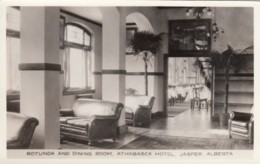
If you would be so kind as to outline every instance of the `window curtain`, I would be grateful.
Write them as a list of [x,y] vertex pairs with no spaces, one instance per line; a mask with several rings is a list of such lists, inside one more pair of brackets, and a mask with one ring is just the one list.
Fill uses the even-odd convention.
[[19,69],[20,57],[20,40],[21,39],[8,36],[7,35],[6,42],[7,58],[6,56],[7,63],[7,91],[11,92],[14,91],[19,91],[20,89],[20,73]]
[[70,77],[70,73],[69,69],[70,67],[70,63],[66,61],[69,61],[69,56],[70,58],[69,53],[69,48],[65,48],[64,51],[63,59],[64,71],[64,86],[65,88],[69,88],[70,86],[70,80],[69,82]]
[[69,89],[76,88],[86,88],[86,89],[90,87],[91,81],[92,80],[90,77],[91,73],[91,58],[88,51],[86,51],[79,49],[68,47],[66,47],[64,53],[64,60],[63,60],[65,76],[64,74],[64,84],[65,88],[71,88]]

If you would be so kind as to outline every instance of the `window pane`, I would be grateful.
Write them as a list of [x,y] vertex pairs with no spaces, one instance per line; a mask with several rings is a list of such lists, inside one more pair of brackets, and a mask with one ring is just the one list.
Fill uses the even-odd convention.
[[69,42],[72,42],[80,44],[83,44],[83,30],[75,26],[69,25],[67,25],[66,28],[66,34],[67,32],[66,38],[67,36],[66,40]]
[[69,61],[70,67],[70,87],[73,88],[86,88],[86,55],[85,55],[83,50],[72,48],[70,48],[70,57]]
[[84,33],[84,45],[89,46],[90,46],[90,35],[89,35],[86,33]]
[[16,90],[20,90],[20,72],[18,68],[18,66],[20,62],[20,40],[19,38],[7,37],[6,43],[7,49],[7,86],[7,90],[11,91]]
[[16,9],[11,7],[7,7],[7,29],[11,29],[16,31],[20,31],[20,11]]

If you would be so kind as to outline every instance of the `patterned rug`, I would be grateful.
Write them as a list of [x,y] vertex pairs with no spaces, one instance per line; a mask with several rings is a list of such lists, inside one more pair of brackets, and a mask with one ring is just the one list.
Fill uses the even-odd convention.
[[125,145],[119,149],[151,149],[149,150],[158,149],[187,149],[185,150],[192,149],[198,149],[202,150],[204,149],[217,150],[215,149],[221,150],[234,149],[234,141],[232,140],[227,138],[226,140],[222,139],[218,139],[200,138],[187,137],[167,136],[155,136],[149,135],[151,136],[142,136],[138,138],[126,145]]

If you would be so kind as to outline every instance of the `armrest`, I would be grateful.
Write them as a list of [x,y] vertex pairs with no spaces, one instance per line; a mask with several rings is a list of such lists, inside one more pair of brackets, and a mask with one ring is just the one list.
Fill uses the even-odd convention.
[[151,109],[151,106],[143,105],[139,105],[139,108],[142,109]]
[[232,120],[233,120],[234,116],[234,112],[230,112],[232,113],[229,113],[229,117],[230,115],[229,119]]
[[91,135],[90,138],[92,138],[94,136],[99,136],[100,133],[103,133],[108,131],[114,128],[116,128],[117,124],[117,120],[116,120],[115,116],[99,115],[93,115],[90,120],[89,127],[89,135]]
[[93,115],[92,117],[91,115],[91,120],[94,120],[92,121],[97,120],[115,120],[116,119],[114,115]]
[[74,113],[72,109],[60,109],[60,116],[74,116]]
[[232,111],[230,116],[233,116],[229,118],[231,118],[231,120],[244,121],[249,121],[253,118],[253,114],[249,113],[238,112]]

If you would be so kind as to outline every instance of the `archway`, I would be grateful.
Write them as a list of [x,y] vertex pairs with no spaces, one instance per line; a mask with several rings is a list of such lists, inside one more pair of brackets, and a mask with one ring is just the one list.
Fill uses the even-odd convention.
[[154,32],[154,30],[149,20],[142,14],[138,12],[135,12],[130,14],[126,17],[126,21],[127,25],[129,23],[135,23],[139,30],[142,31],[149,31]]
[[[154,30],[150,22],[142,13],[136,12],[132,12],[126,16],[126,69],[127,73],[126,78],[126,93],[127,95],[132,94],[143,95],[145,94],[145,90],[144,71],[144,64],[143,60],[134,54],[133,51],[129,45],[129,42],[133,34],[138,31],[147,31],[154,32]],[[154,77],[149,75],[148,80],[148,91],[149,95],[154,95]],[[151,64],[148,68],[148,72],[154,72],[154,61],[152,58],[151,63]]]

